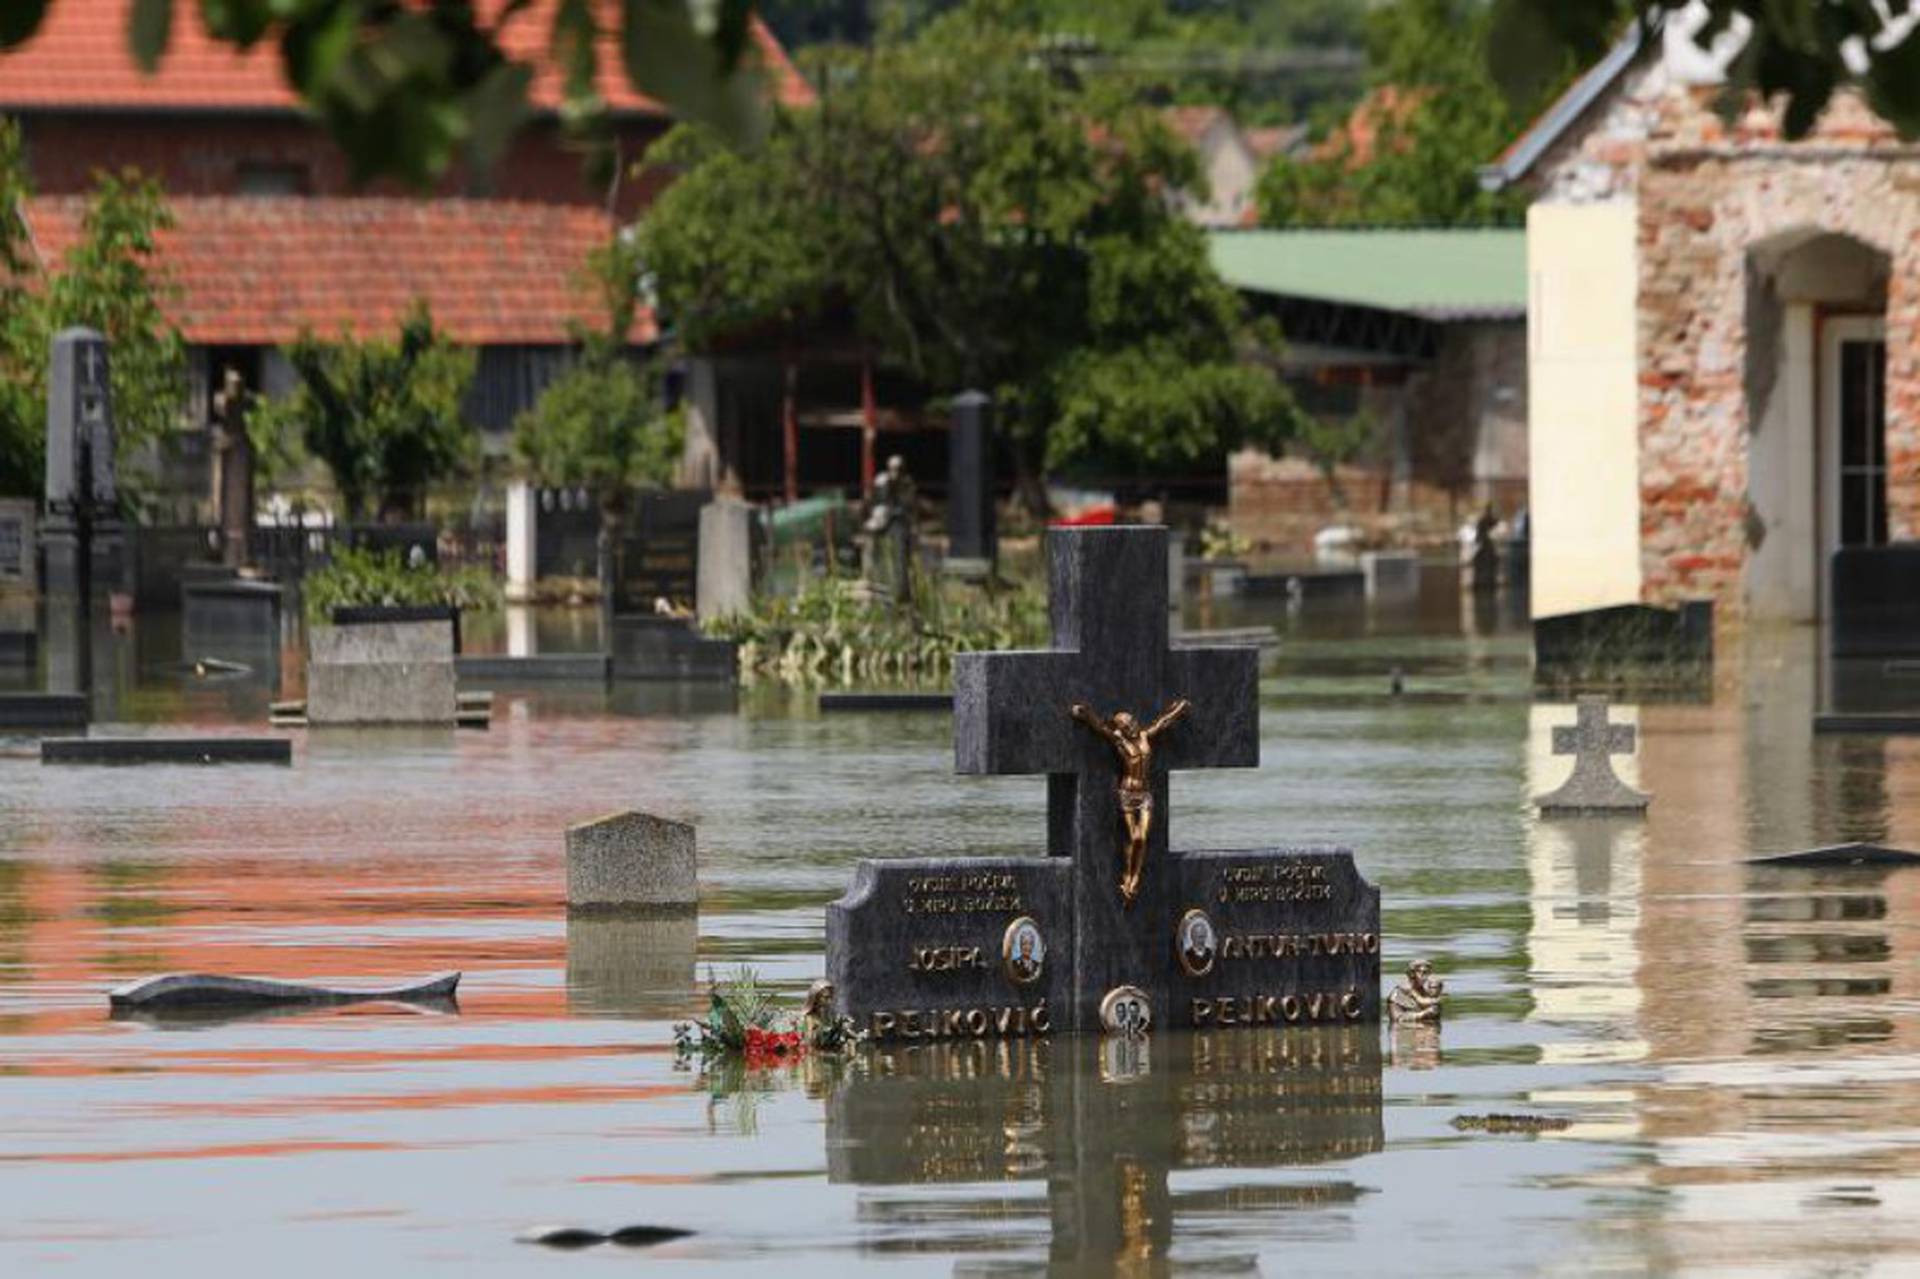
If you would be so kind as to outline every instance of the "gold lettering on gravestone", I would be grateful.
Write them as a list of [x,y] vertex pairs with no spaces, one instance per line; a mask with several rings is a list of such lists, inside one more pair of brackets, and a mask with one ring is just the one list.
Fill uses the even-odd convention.
[[911,948],[906,966],[909,972],[924,973],[960,972],[989,968],[979,946],[942,945]]
[[908,877],[901,901],[902,913],[913,915],[976,913],[1022,913],[1023,907],[1019,875],[1009,872],[958,872],[947,874]]
[[1371,933],[1317,933],[1271,934],[1229,933],[1222,937],[1219,948],[1220,957],[1228,961],[1333,957],[1349,955],[1376,955],[1379,950],[1379,936]]
[[1220,872],[1216,900],[1221,903],[1271,903],[1325,901],[1332,899],[1333,886],[1326,878],[1326,864],[1320,860],[1290,859],[1226,867]]
[[869,1036],[876,1042],[904,1039],[917,1040],[984,1038],[990,1034],[1003,1037],[1048,1034],[1051,1029],[1050,1015],[1046,1003],[1029,1006],[953,1008],[949,1009],[875,1011],[869,1021]]
[[1362,1014],[1365,1002],[1358,990],[1349,989],[1341,992],[1324,991],[1282,995],[1220,996],[1212,998],[1196,998],[1190,1001],[1191,1024],[1195,1027],[1263,1025],[1310,1022],[1334,1022],[1358,1020]]

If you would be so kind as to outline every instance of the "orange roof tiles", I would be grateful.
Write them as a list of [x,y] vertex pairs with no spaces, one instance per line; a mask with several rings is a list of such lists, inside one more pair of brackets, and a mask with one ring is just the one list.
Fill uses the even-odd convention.
[[[278,47],[271,39],[244,53],[207,36],[194,5],[177,5],[171,44],[154,75],[140,73],[128,49],[127,20],[133,0],[55,0],[35,37],[0,59],[0,109],[153,109],[233,111],[299,110],[300,102],[284,82]],[[508,56],[537,66],[530,94],[535,107],[553,110],[561,101],[561,78],[544,55],[556,0],[539,0],[507,21],[498,37]],[[667,107],[633,90],[619,64],[616,17],[609,3],[597,88],[612,111],[666,115]],[[779,100],[788,106],[811,103],[813,94],[770,31],[755,20],[752,38]],[[479,8],[484,15],[502,0],[482,0]]]
[[[608,242],[613,226],[606,214],[590,208],[489,200],[376,198],[183,197],[169,201],[177,225],[159,236],[158,271],[174,291],[162,304],[191,343],[265,345],[286,344],[306,328],[325,338],[347,328],[362,335],[394,332],[415,297],[426,299],[439,328],[466,345],[569,343],[569,321],[596,319],[594,298],[581,287],[579,273],[591,250]],[[43,196],[28,201],[23,212],[41,262],[55,266],[79,239],[85,199]],[[652,317],[641,316],[631,337],[636,343],[653,340]]]

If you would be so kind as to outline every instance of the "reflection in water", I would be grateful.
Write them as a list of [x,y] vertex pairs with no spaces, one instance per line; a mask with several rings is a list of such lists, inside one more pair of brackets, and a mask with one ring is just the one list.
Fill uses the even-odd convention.
[[[1181,1219],[1235,1205],[1242,1215],[1358,1196],[1359,1188],[1341,1172],[1277,1188],[1265,1178],[1188,1193],[1176,1188],[1176,1174],[1199,1169],[1262,1170],[1343,1163],[1383,1149],[1381,1053],[1374,1027],[1267,1029],[1160,1037],[1128,1049],[1117,1072],[1113,1044],[1092,1038],[940,1044],[864,1054],[851,1059],[829,1097],[827,1145],[829,1180],[873,1187],[1044,1181],[1046,1194],[995,1198],[992,1231],[980,1231],[986,1206],[975,1196],[870,1197],[865,1211],[879,1222],[946,1220],[956,1233],[932,1238],[919,1228],[904,1247],[961,1252],[988,1240],[1000,1251],[1044,1216],[1048,1224],[1045,1254],[993,1264],[994,1273],[1164,1273],[1173,1259],[1229,1270],[1254,1269],[1254,1259],[1198,1229],[1182,1235]],[[872,1247],[887,1249],[892,1234],[884,1231]]]
[[686,1007],[694,995],[699,919],[693,911],[657,912],[569,912],[567,920],[566,980],[569,1008],[590,1015],[670,1018]]

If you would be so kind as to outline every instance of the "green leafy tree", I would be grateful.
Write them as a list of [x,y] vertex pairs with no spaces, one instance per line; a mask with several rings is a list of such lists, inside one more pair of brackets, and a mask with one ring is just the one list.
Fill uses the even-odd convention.
[[639,268],[632,243],[621,237],[594,255],[585,273],[600,303],[604,327],[576,326],[581,352],[575,363],[543,391],[536,403],[515,421],[515,446],[522,462],[535,481],[548,485],[586,488],[594,494],[601,515],[600,550],[603,573],[633,490],[668,485],[673,477],[683,442],[682,416],[663,407],[657,359],[637,363],[626,345],[638,308]]
[[818,107],[779,115],[764,149],[739,155],[683,133],[664,152],[687,170],[639,224],[636,242],[665,314],[695,350],[748,328],[799,331],[829,312],[847,312],[874,353],[945,391],[978,386],[995,394],[1030,504],[1042,506],[1041,470],[1093,464],[1143,470],[1196,461],[1247,441],[1276,445],[1293,431],[1297,410],[1275,376],[1240,360],[1264,336],[1247,323],[1239,297],[1209,269],[1203,236],[1169,208],[1167,190],[1203,188],[1196,160],[1120,77],[1081,78],[1057,66],[1017,0],[975,0],[908,35],[891,26],[866,50],[829,55]]
[[1261,176],[1256,196],[1262,222],[1274,226],[1400,225],[1484,225],[1518,218],[1523,206],[1517,193],[1488,193],[1481,188],[1477,170],[1525,127],[1542,92],[1557,90],[1574,68],[1564,51],[1527,102],[1516,101],[1495,79],[1487,58],[1494,13],[1483,0],[1395,0],[1369,15],[1369,54],[1375,91],[1360,110],[1364,118],[1340,125],[1312,159],[1276,159]]
[[357,339],[344,332],[336,341],[323,341],[303,332],[286,354],[300,381],[291,396],[259,406],[251,429],[266,438],[280,432],[296,432],[309,453],[327,464],[349,518],[365,518],[370,500],[377,498],[380,516],[405,516],[421,510],[427,485],[452,476],[472,456],[475,438],[460,415],[476,364],[473,351],[452,345],[435,327],[425,303],[416,301],[393,338]]
[[[754,136],[762,95],[749,41],[752,0],[557,0],[549,6],[526,0],[433,0],[429,3],[366,0],[132,0],[127,37],[138,62],[150,72],[165,58],[179,10],[192,9],[211,38],[242,50],[273,43],[292,88],[338,141],[360,178],[385,174],[423,184],[440,175],[462,154],[483,164],[498,156],[529,115],[527,91],[538,69],[551,69],[563,78],[567,119],[586,128],[606,114],[594,87],[602,56],[613,49],[633,86],[688,118],[710,122],[738,139]],[[0,52],[31,40],[55,5],[79,0],[0,0]],[[509,57],[502,40],[542,19],[549,21],[540,66]]]
[[60,264],[41,263],[32,252],[21,213],[31,188],[16,125],[0,119],[0,491],[35,493],[43,481],[48,360],[53,336],[63,328],[82,325],[100,330],[111,342],[111,376],[118,457],[128,490],[139,491],[136,463],[166,441],[179,422],[187,390],[186,342],[161,310],[166,288],[153,269],[157,234],[171,223],[159,185],[132,172],[100,176],[82,218],[82,236]]

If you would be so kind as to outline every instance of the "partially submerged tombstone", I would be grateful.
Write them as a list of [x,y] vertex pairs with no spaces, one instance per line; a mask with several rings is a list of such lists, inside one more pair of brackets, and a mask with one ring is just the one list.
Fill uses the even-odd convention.
[[311,725],[455,725],[460,714],[455,675],[453,628],[450,622],[437,621],[313,627],[309,639],[307,719]]
[[49,691],[91,695],[95,644],[101,639],[96,626],[95,596],[108,583],[121,546],[108,340],[98,330],[70,327],[53,337],[48,382],[45,484],[46,516],[40,533],[44,554],[47,631],[45,639]]
[[1310,847],[1171,853],[1167,776],[1175,769],[1255,766],[1258,761],[1258,649],[1169,646],[1166,529],[1155,527],[1053,529],[1048,541],[1054,648],[1043,651],[961,654],[955,668],[955,759],[962,774],[1048,774],[1047,857],[928,858],[861,862],[848,895],[827,907],[827,968],[837,1015],[849,1016],[876,1041],[1028,1036],[1063,1030],[1125,1032],[1254,1025],[1377,1023],[1380,1016],[1379,890],[1360,878],[1349,850]]
[[1610,757],[1616,754],[1630,754],[1636,749],[1637,737],[1635,726],[1610,724],[1608,716],[1609,704],[1604,696],[1584,695],[1578,698],[1577,724],[1553,728],[1553,753],[1574,756],[1574,770],[1566,783],[1535,801],[1543,816],[1626,814],[1644,814],[1652,797],[1621,782],[1613,768]]
[[690,825],[635,811],[624,811],[572,826],[566,832],[567,896],[569,910],[694,909],[697,905],[697,866],[695,829]]
[[570,1005],[589,1013],[649,1017],[671,1016],[683,1009],[694,988],[698,934],[696,833],[693,826],[629,810],[573,826],[566,831],[567,916],[567,981]]

